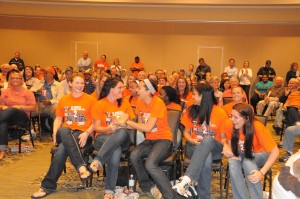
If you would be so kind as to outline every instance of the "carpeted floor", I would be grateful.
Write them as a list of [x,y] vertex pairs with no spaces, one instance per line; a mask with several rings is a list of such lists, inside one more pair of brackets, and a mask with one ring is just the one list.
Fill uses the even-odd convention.
[[[50,149],[52,146],[51,136],[46,135],[43,141],[35,140],[35,146],[33,151],[25,153],[8,153],[5,159],[0,162],[0,174],[1,178],[0,185],[0,199],[5,198],[19,199],[28,198],[39,188],[41,180],[42,180],[49,167],[50,159]],[[94,175],[93,185],[90,189],[77,190],[77,187],[81,184],[77,173],[71,164],[67,161],[66,167],[67,172],[61,176],[58,182],[58,190],[46,198],[74,198],[78,199],[82,198],[86,199],[103,198],[103,190],[104,184],[102,176],[98,177]],[[211,198],[215,199],[220,198],[219,187],[219,173],[212,173],[212,184],[211,188],[212,196]],[[275,176],[283,164],[277,161],[272,168],[274,177]],[[279,142],[279,136],[276,136],[275,133],[271,127],[272,122],[268,122],[268,127],[277,143]],[[225,170],[227,166],[227,161],[224,157],[223,170],[223,176],[225,176]],[[11,146],[17,143],[17,141],[10,141],[9,146]],[[280,148],[280,156],[285,152]],[[299,145],[295,144],[296,150],[299,150]],[[143,196],[139,198],[145,199],[150,197]],[[31,145],[28,141],[25,145]],[[232,198],[231,193],[228,198]],[[223,191],[223,196],[226,194]]]

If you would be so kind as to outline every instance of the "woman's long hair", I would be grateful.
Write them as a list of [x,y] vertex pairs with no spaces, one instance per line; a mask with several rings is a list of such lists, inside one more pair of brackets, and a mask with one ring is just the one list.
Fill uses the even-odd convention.
[[168,97],[170,103],[173,102],[177,104],[180,104],[180,99],[178,94],[174,88],[170,86],[164,86],[160,88],[163,89],[166,93],[166,94]]
[[184,81],[186,84],[186,86],[182,95],[182,96],[185,100],[186,98],[189,93],[190,89],[189,90],[189,85],[186,79],[187,78],[181,77],[179,77],[176,83],[175,87],[177,91],[179,96],[180,96],[180,92],[178,87],[178,83],[180,79],[184,80]]
[[[120,82],[122,82],[123,83],[121,79],[117,78],[108,78],[105,82],[102,88],[100,95],[100,99],[102,99],[106,97],[107,97],[110,92],[111,89],[116,87],[116,85]],[[117,98],[118,107],[120,107],[122,103],[122,98],[118,99]]]
[[23,77],[24,81],[28,80],[26,78],[25,69],[28,68],[31,70],[31,77],[29,79],[32,77],[36,76],[35,75],[35,73],[33,67],[29,66],[27,66],[24,68]]
[[100,85],[101,81],[104,77],[108,77],[107,78],[111,77],[108,73],[104,72],[103,71],[98,79],[95,90],[96,95],[96,99],[99,100],[100,100],[100,95],[102,88]]
[[[236,110],[240,115],[240,116],[244,118],[245,122],[245,123],[243,127],[243,131],[245,138],[244,147],[245,153],[245,157],[250,159],[254,159],[252,152],[253,145],[254,129],[254,125],[253,123],[254,119],[254,115],[251,106],[245,103],[238,103],[233,106],[233,110]],[[238,149],[239,137],[239,129],[235,129],[233,126],[233,133],[231,141],[231,145],[232,149],[234,155],[237,156],[239,155]]]
[[200,106],[198,105],[193,105],[188,108],[189,114],[189,118],[192,118],[190,119],[195,120],[197,117],[198,119],[198,124],[202,125],[204,121],[205,121],[208,126],[210,124],[211,114],[213,107],[213,106],[217,104],[217,101],[214,95],[214,91],[212,87],[208,84],[206,83],[202,83],[204,84],[199,84],[199,85],[195,87],[195,89],[202,97],[200,104]]

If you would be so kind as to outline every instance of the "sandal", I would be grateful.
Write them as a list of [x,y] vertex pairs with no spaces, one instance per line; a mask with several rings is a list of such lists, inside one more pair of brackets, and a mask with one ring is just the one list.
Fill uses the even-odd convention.
[[104,199],[113,199],[114,198],[112,194],[108,193],[105,193],[104,195]]
[[5,151],[1,151],[0,154],[0,160],[1,160],[5,157],[6,153]]
[[83,172],[79,173],[80,179],[82,183],[84,183],[91,179],[92,177],[92,173],[90,171],[86,170]]
[[41,188],[30,197],[32,198],[43,198],[47,196],[53,192],[46,191],[43,189]]
[[100,162],[96,160],[95,160],[88,166],[90,167],[88,167],[91,172],[95,173],[99,170],[100,170],[102,166]]

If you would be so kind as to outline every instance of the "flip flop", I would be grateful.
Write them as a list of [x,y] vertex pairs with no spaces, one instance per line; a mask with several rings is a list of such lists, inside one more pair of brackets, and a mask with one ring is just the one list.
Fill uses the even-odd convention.
[[[81,182],[85,183],[86,182],[92,178],[92,173],[90,171],[86,170],[86,171],[79,173],[79,175]],[[83,177],[80,176],[85,175],[87,176],[83,178]]]
[[[43,198],[47,196],[53,192],[49,192],[48,190],[48,192],[40,188],[37,192],[36,192],[30,197],[34,199],[35,198]],[[39,192],[40,193],[44,193],[44,195],[39,195]],[[38,194],[37,196],[34,194]]]
[[[101,169],[102,165],[99,161],[95,160],[88,166],[88,168],[91,172],[95,173],[99,170]],[[99,165],[98,166],[97,168],[95,164],[94,166],[94,162],[95,162]]]

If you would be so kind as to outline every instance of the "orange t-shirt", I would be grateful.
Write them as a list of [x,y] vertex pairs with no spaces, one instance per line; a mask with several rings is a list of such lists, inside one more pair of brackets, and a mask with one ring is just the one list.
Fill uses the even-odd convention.
[[[130,106],[136,107],[138,102],[138,98],[136,97],[134,97],[130,98],[132,97],[130,95],[128,96],[123,97],[123,99],[129,101],[129,103],[132,105]],[[129,99],[131,98],[131,99],[132,100]]]
[[215,136],[213,137],[219,142],[221,141],[220,137],[221,133],[224,133],[224,128],[225,122],[228,118],[227,114],[226,113],[223,109],[216,105],[214,105],[211,114],[210,119],[210,123],[208,126],[205,121],[203,124],[198,124],[198,119],[197,117],[194,121],[188,116],[189,112],[188,108],[181,120],[181,122],[185,127],[186,128],[191,129],[191,134],[192,138],[196,138],[198,133],[198,136],[202,136],[203,137],[207,135]]
[[188,92],[187,96],[184,98],[181,94],[180,96],[180,100],[186,102],[192,102],[193,100],[193,93],[192,92]]
[[[272,137],[268,129],[260,122],[256,120],[254,120],[254,128],[253,147],[253,151],[257,153],[260,152],[264,151],[269,152],[276,147],[276,143]],[[231,141],[233,130],[233,125],[232,121],[228,119],[225,124],[225,129],[226,139],[230,141]],[[244,133],[240,131],[239,138],[239,151],[243,153],[244,149],[244,146],[243,146],[245,139]]]
[[166,109],[171,109],[175,110],[182,111],[182,109],[180,105],[176,103],[172,102],[170,104],[166,106],[168,108]]
[[[102,121],[101,122],[101,126],[103,127],[107,127],[114,119],[119,117],[126,113],[127,114],[129,115],[130,119],[134,119],[135,115],[130,104],[127,100],[122,100],[122,104],[119,108],[117,104],[112,103],[105,97],[97,102],[94,106],[92,111],[92,115],[93,119]],[[97,136],[101,134],[101,132],[97,132],[96,135]],[[107,134],[111,134],[113,132],[104,132]]]
[[130,66],[130,70],[131,70],[133,75],[138,76],[139,71],[143,71],[144,69],[144,64],[141,62],[138,63],[132,62]]
[[100,68],[102,71],[106,71],[109,67],[109,66],[108,62],[100,60],[99,60],[95,62],[94,66],[95,68],[94,69]]
[[155,140],[166,139],[172,141],[172,133],[170,128],[168,124],[167,111],[167,109],[164,103],[161,99],[157,97],[153,97],[151,103],[149,104],[145,104],[144,100],[139,100],[136,109],[136,113],[141,119],[142,123],[147,123],[148,119],[151,118],[157,118],[157,121],[151,132],[146,132],[146,139],[149,140]]
[[96,102],[95,98],[85,93],[83,95],[77,98],[74,98],[71,94],[63,96],[60,100],[57,106],[56,111],[56,115],[60,117],[64,117],[64,119],[63,126],[71,128],[73,130],[79,130],[84,131],[88,129],[92,123],[92,109],[94,105]]
[[130,96],[131,93],[129,89],[128,88],[124,88],[122,94],[124,99],[124,97]]

